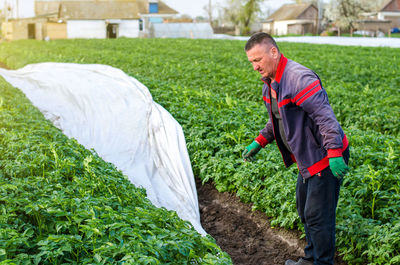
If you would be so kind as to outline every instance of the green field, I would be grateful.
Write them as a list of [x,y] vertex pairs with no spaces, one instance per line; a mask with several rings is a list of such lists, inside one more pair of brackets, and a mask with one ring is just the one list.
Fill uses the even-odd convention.
[[85,149],[73,139],[69,139],[48,121],[43,116],[20,91],[10,86],[0,77],[0,264],[167,264],[231,264],[230,257],[217,246],[214,239],[209,236],[203,237],[187,222],[182,221],[175,212],[157,208],[147,199],[145,191],[134,187],[127,178],[112,165],[103,161],[97,154]]
[[[183,127],[195,176],[205,181],[212,180],[219,191],[235,192],[244,202],[252,203],[253,208],[265,212],[272,220],[272,225],[288,228],[302,229],[295,209],[295,185],[297,174],[297,167],[284,168],[279,152],[275,145],[269,145],[259,154],[256,163],[244,163],[241,158],[242,149],[251,142],[268,119],[261,95],[262,83],[248,61],[243,49],[245,42],[221,40],[145,39],[118,39],[114,40],[70,40],[43,42],[39,41],[20,41],[0,44],[0,60],[12,68],[18,68],[31,63],[48,62],[100,63],[116,67],[139,80],[149,88],[155,101],[164,106]],[[314,70],[321,78],[337,117],[349,139],[351,147],[350,173],[344,178],[337,213],[337,250],[349,264],[400,264],[400,149],[400,95],[400,49],[350,47],[322,45],[278,43],[284,55]],[[2,135],[11,129],[1,123],[0,171],[3,183],[19,177],[19,167],[25,168],[23,158],[19,163],[4,165],[9,149],[3,146],[6,141],[18,142],[19,138],[6,138]],[[43,179],[40,172],[25,173],[25,175]],[[3,236],[0,248],[7,252],[7,242]],[[19,107],[11,104],[14,109],[5,119],[11,119]],[[35,166],[40,168],[45,163],[38,158]],[[21,144],[17,152],[23,152],[25,144]],[[18,91],[7,88],[11,96]],[[3,218],[2,227],[11,221]],[[216,250],[212,254],[218,256],[221,250]],[[2,197],[10,194],[2,190]],[[7,87],[3,80],[0,87]],[[45,137],[54,137],[52,132]],[[18,125],[14,132],[22,129]],[[33,231],[38,234],[36,226]],[[204,251],[196,256],[204,255]]]

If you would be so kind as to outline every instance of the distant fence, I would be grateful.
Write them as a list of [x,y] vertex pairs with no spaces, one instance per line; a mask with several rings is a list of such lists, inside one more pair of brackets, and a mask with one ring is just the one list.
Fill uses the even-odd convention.
[[235,32],[235,28],[233,27],[229,27],[215,26],[214,28],[213,26],[214,33],[217,34],[234,34]]

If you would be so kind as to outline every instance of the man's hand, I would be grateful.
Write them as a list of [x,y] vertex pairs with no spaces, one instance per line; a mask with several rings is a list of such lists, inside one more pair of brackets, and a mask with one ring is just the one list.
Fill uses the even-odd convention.
[[349,168],[346,164],[342,156],[339,157],[335,157],[329,158],[329,165],[332,172],[335,177],[340,178],[341,178],[348,172]]
[[255,141],[253,141],[250,145],[246,147],[242,154],[243,159],[246,161],[251,161],[251,162],[255,160],[255,156],[260,150],[262,148],[260,144]]

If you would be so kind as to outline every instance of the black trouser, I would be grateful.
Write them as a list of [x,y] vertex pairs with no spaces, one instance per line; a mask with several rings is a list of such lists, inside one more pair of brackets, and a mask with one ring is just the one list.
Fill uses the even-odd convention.
[[[315,175],[304,181],[299,173],[296,189],[296,200],[297,210],[305,229],[307,245],[304,250],[306,260],[313,260],[315,265],[324,264],[333,264],[335,252],[336,214],[336,209],[339,195],[340,187],[342,181],[335,177],[332,173],[329,167],[321,171],[321,176]],[[349,157],[349,146],[343,153],[343,157],[346,163],[348,163]]]

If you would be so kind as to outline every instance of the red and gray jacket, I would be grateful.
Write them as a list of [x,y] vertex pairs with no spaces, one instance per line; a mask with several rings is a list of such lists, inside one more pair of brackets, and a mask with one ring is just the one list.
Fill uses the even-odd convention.
[[[346,136],[337,120],[329,103],[327,94],[323,87],[320,79],[313,71],[293,61],[285,58],[282,53],[275,77],[275,81],[271,84],[269,79],[264,78],[263,95],[264,102],[269,114],[269,120],[265,127],[260,131],[260,135],[255,140],[263,147],[270,143],[275,139],[278,147],[281,153],[286,167],[296,162],[303,178],[308,178],[320,172],[324,169],[329,166],[329,158],[342,156],[342,152],[348,147],[348,142]],[[279,133],[277,132],[278,124],[272,114],[271,105],[271,100],[276,100],[271,97],[271,93],[277,94],[276,98],[280,114],[282,119],[285,135],[291,152],[285,147]]]

